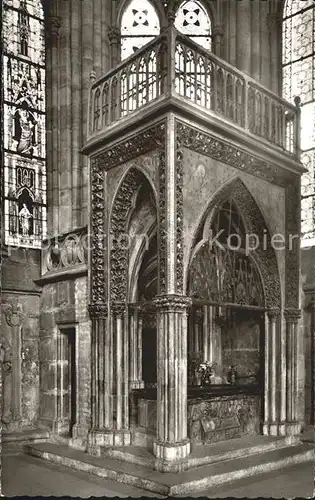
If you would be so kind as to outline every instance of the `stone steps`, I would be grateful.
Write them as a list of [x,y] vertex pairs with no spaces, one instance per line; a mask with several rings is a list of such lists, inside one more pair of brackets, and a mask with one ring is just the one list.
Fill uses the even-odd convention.
[[[145,465],[108,457],[92,457],[81,451],[75,450],[66,446],[49,443],[28,445],[25,450],[28,454],[42,458],[56,464],[70,467],[75,470],[85,471],[101,477],[132,485],[145,490],[163,495],[182,495],[206,490],[211,487],[217,486],[221,484],[283,468],[295,464],[314,460],[314,447],[308,443],[302,444],[292,444],[288,446],[277,447],[271,450],[216,462],[194,468],[178,473],[162,473],[152,469],[147,461]],[[245,449],[244,446],[238,449]]]
[[12,431],[2,431],[1,441],[2,445],[2,454],[11,454],[20,453],[25,445],[39,443],[43,443],[48,441],[50,437],[50,433],[48,431],[39,429],[22,429],[24,430]]
[[[299,444],[299,438],[294,436],[282,437],[250,436],[213,444],[197,446],[193,449],[191,454],[182,464],[182,469],[185,470],[202,466],[218,462],[251,456],[255,454],[262,453]],[[101,452],[103,456],[131,463],[145,466],[154,467],[155,457],[146,448],[138,446],[128,446],[119,448],[102,448]]]

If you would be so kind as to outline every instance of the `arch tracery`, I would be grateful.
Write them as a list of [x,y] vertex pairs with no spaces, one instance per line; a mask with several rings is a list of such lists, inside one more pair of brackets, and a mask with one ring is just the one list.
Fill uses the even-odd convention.
[[[191,265],[196,247],[205,236],[208,242],[209,232],[204,230],[205,226],[211,227],[213,224],[213,219],[224,202],[232,199],[242,219],[244,225],[244,229],[240,229],[243,234],[245,229],[246,235],[254,235],[258,238],[259,244],[255,250],[250,250],[252,270],[250,276],[261,276],[263,290],[265,298],[264,303],[264,307],[281,307],[281,290],[279,273],[277,259],[274,248],[272,247],[270,234],[267,225],[261,212],[256,202],[242,181],[239,178],[234,180],[223,188],[210,203],[196,233],[195,239],[190,252],[190,265]],[[208,215],[211,214],[207,223],[206,223]],[[189,285],[189,279],[188,277],[187,289]]]

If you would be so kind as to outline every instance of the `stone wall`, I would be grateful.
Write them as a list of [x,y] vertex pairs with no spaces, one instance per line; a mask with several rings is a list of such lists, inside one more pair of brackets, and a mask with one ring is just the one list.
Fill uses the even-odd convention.
[[[85,439],[89,427],[90,407],[90,324],[87,308],[87,275],[43,285],[41,298],[40,337],[40,395],[41,399],[40,418],[39,422],[42,427],[48,427],[57,435],[70,436],[70,403],[62,403],[62,393],[66,390],[65,381],[68,377],[69,366],[67,342],[67,331],[75,329],[75,352],[76,380],[76,408],[75,425],[72,431],[72,437],[74,441],[74,445],[81,446]],[[66,396],[70,397],[67,391]]]
[[4,430],[12,431],[23,428],[32,428],[36,426],[39,409],[39,357],[38,352],[39,330],[39,300],[40,289],[35,284],[33,280],[39,277],[40,265],[40,251],[25,249],[9,249],[9,253],[2,261],[1,335],[10,350],[12,361],[12,371],[6,374],[3,381],[3,412],[2,417]]

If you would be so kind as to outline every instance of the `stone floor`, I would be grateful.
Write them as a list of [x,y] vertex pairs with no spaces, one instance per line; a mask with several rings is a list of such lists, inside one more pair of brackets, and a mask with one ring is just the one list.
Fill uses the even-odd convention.
[[[33,496],[41,495],[46,496],[79,496],[85,498],[90,496],[123,497],[127,496],[136,497],[144,496],[148,497],[163,498],[161,495],[151,494],[146,491],[127,485],[99,478],[86,472],[73,471],[44,461],[38,458],[25,455],[10,455],[2,457],[2,494],[6,496],[24,495]],[[207,496],[211,498],[241,497],[253,498],[257,497],[290,498],[298,497],[309,498],[313,496],[314,486],[314,463],[305,463],[288,467],[281,472],[277,471],[242,480],[195,494],[189,495],[197,497]]]

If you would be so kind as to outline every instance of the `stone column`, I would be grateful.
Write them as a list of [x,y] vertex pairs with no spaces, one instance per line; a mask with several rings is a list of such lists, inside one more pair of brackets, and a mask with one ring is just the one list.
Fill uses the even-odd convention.
[[120,56],[120,49],[121,45],[120,40],[120,30],[117,28],[112,27],[114,28],[109,28],[107,32],[111,50],[110,59],[111,68],[113,68],[117,66],[120,61],[121,57]]
[[260,82],[260,59],[262,56],[260,46],[260,24],[261,20],[260,15],[260,6],[261,0],[253,0],[250,5],[251,11],[251,77]]
[[297,419],[297,417],[298,383],[297,385],[298,377],[297,341],[298,322],[302,312],[298,309],[286,309],[285,314],[287,338],[287,369],[286,373],[287,377],[286,389],[287,389],[286,399],[287,405],[287,415],[286,422],[287,434],[292,435],[296,434],[300,432],[300,425]]
[[89,305],[89,311],[92,323],[91,338],[91,426],[88,436],[88,443],[87,450],[89,454],[99,456],[101,446],[105,446],[108,442],[108,434],[112,427],[113,420],[112,416],[111,385],[111,367],[110,363],[111,345],[110,339],[108,339],[108,315],[107,304],[103,303],[98,303]]
[[59,72],[59,37],[60,19],[56,16],[52,16],[47,18],[49,47],[48,48],[48,57],[47,80],[49,91],[50,100],[48,110],[50,111],[47,123],[47,149],[50,153],[47,157],[47,178],[50,188],[48,191],[48,208],[49,212],[47,217],[48,223],[48,234],[59,234],[59,151],[60,147],[59,138]]
[[281,53],[281,26],[282,18],[280,12],[273,12],[268,14],[267,19],[267,24],[269,32],[270,48],[270,72],[271,76],[270,83],[270,88],[274,93],[279,94],[280,88],[281,83],[280,83]]
[[135,304],[129,304],[129,343],[130,347],[129,370],[129,385],[131,389],[138,389],[144,387],[144,383],[142,379],[142,316],[140,308]]
[[115,302],[111,304],[112,320],[113,345],[114,349],[113,355],[114,373],[115,406],[114,411],[116,415],[116,423],[113,432],[113,446],[121,446],[131,444],[131,436],[129,428],[129,380],[128,376],[129,372],[129,364],[128,360],[129,348],[127,307],[125,303]]
[[179,461],[187,456],[190,452],[190,443],[187,437],[187,309],[191,302],[189,298],[175,294],[157,296],[154,301],[157,308],[158,341],[157,352],[158,375],[157,390],[157,434],[153,449],[154,453],[157,458],[156,468],[163,471],[172,471],[180,470],[181,465]]
[[223,55],[223,44],[224,38],[223,40],[224,33],[223,26],[221,25],[215,25],[213,28],[212,39],[213,47],[213,51],[218,57],[222,57]]
[[277,379],[279,358],[278,347],[278,341],[277,336],[279,324],[280,310],[277,308],[271,308],[267,311],[268,319],[265,335],[265,392],[264,396],[265,410],[265,416],[263,430],[264,435],[278,435],[278,422]]
[[249,75],[251,71],[251,3],[247,0],[244,0],[236,2],[236,65],[238,69],[244,72]]

